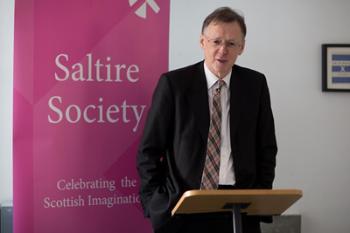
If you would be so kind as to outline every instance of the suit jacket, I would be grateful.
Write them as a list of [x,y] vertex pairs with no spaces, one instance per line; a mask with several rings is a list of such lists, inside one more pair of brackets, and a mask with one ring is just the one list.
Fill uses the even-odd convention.
[[[166,73],[161,76],[153,95],[152,103],[145,126],[137,157],[137,168],[141,179],[140,190],[141,203],[146,217],[150,217],[154,229],[158,229],[170,219],[172,209],[185,190],[199,189],[206,155],[207,139],[210,121],[210,113],[208,99],[208,90],[203,61],[193,65]],[[271,109],[268,88],[264,74],[249,69],[234,65],[230,83],[230,131],[231,145],[236,182],[235,187],[242,189],[271,188],[274,179],[275,161],[277,150],[273,117]]]

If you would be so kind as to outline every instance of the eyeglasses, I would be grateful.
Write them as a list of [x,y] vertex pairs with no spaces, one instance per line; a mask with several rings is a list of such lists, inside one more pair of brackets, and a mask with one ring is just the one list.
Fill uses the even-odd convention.
[[219,48],[223,46],[230,49],[238,49],[241,45],[241,43],[239,43],[233,40],[229,40],[227,41],[219,38],[213,39],[208,38],[205,34],[204,36],[210,44],[211,46],[215,48]]

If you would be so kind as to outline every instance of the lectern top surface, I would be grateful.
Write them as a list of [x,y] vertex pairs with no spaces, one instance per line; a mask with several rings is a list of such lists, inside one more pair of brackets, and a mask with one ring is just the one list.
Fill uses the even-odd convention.
[[177,214],[205,213],[210,212],[215,212],[232,211],[228,206],[237,205],[243,205],[247,207],[241,210],[249,215],[280,215],[302,196],[302,191],[297,189],[276,189],[272,190],[264,189],[255,190],[251,189],[249,190],[189,190],[184,193],[172,211],[172,215]]

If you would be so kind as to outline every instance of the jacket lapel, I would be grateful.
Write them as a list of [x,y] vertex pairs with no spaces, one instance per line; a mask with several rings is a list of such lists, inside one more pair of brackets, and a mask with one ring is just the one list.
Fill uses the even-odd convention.
[[240,110],[239,104],[240,106],[240,98],[242,90],[241,85],[241,79],[237,71],[237,66],[234,66],[232,72],[230,82],[230,130],[231,146],[233,146],[232,142],[236,141],[234,140],[238,125],[240,115],[239,108]]
[[202,61],[197,67],[198,68],[194,73],[192,78],[193,82],[192,83],[191,88],[188,94],[190,106],[193,110],[196,121],[197,126],[202,137],[205,142],[208,136],[209,126],[210,121],[208,97],[208,91],[207,84],[204,71],[204,65]]

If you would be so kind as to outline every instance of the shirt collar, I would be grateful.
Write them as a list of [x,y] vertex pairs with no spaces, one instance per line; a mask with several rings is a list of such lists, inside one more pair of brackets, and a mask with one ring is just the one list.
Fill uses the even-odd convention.
[[[215,84],[218,79],[218,77],[210,71],[205,62],[204,63],[204,68],[207,84],[209,90],[214,84]],[[232,73],[232,68],[231,71],[222,79],[225,83],[228,88],[229,88],[231,75]]]

